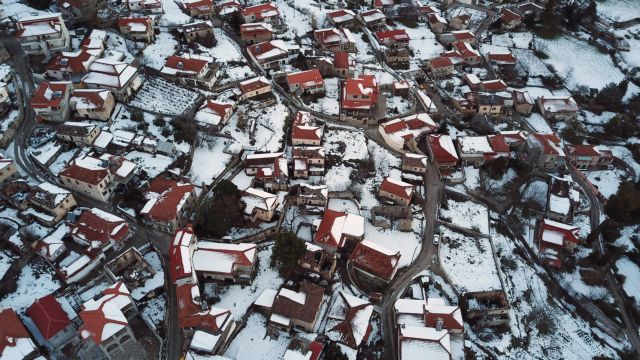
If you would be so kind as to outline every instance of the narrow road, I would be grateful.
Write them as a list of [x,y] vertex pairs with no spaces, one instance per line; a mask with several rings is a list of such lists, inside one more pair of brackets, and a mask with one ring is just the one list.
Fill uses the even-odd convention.
[[437,247],[432,244],[435,229],[436,221],[443,185],[438,171],[434,165],[429,163],[427,168],[427,172],[424,177],[426,196],[423,210],[425,217],[425,226],[422,243],[422,247],[415,260],[410,266],[406,268],[392,280],[382,302],[382,326],[384,343],[387,350],[386,358],[391,359],[396,359],[398,354],[396,340],[396,328],[394,322],[394,305],[396,301],[401,295],[410,282],[421,272],[431,266],[433,256],[437,254]]

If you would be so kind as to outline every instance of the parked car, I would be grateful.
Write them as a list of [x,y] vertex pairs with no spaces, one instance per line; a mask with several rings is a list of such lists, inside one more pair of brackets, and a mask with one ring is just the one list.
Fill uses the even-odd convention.
[[438,246],[440,241],[440,235],[438,234],[434,234],[433,243],[433,245]]

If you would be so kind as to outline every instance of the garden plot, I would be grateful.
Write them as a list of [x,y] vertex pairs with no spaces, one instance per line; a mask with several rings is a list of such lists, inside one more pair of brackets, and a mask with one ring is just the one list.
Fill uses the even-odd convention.
[[509,313],[511,321],[508,325],[511,330],[485,338],[480,341],[476,332],[468,332],[470,341],[476,343],[482,342],[483,347],[510,359],[559,359],[576,360],[602,356],[618,357],[609,346],[598,341],[591,331],[591,326],[575,314],[571,307],[554,299],[534,268],[517,255],[517,240],[503,236],[492,229],[491,234],[505,282],[505,292],[511,308]]
[[35,300],[50,294],[60,288],[60,282],[54,276],[54,270],[38,258],[34,258],[34,260],[22,268],[17,280],[17,286],[14,292],[7,295],[0,301],[0,305],[4,308],[11,308],[15,310],[19,313],[23,313]]
[[234,82],[243,80],[256,75],[254,71],[247,65],[232,66],[230,65],[228,67],[221,69],[220,75],[220,79],[221,79],[219,83],[222,85]]
[[[119,130],[129,131],[136,133],[141,133],[137,128],[141,125],[132,119],[132,115],[130,110],[121,104],[117,104],[108,130],[112,132]],[[154,124],[157,116],[151,113],[142,111],[144,122],[146,123],[144,133],[146,134],[150,134],[160,140],[167,140],[172,137],[172,128],[167,118],[165,116],[165,125],[160,124],[158,125]],[[163,135],[169,134],[170,135],[167,137]],[[175,145],[179,148],[179,143]]]
[[[274,2],[277,7],[284,24],[287,26],[287,31],[283,36],[291,39],[295,37],[304,37],[309,32],[313,30],[311,24],[311,18],[297,9],[288,4],[290,3],[281,0],[277,0]],[[316,16],[316,24],[320,25],[319,19]],[[298,5],[293,2],[292,4]]]
[[165,64],[167,58],[174,54],[178,43],[172,34],[167,32],[161,32],[156,38],[155,42],[152,43],[143,50],[143,63],[144,65],[157,70],[161,70]]
[[[602,53],[596,48],[583,41],[565,35],[551,40],[538,38],[535,40],[537,48],[546,53],[549,57],[543,61],[552,66],[560,77],[566,78],[566,86],[571,89],[575,89],[580,86],[600,89],[612,82],[618,84],[625,76],[621,72],[614,64],[608,54]],[[566,55],[571,53],[571,57]]]
[[443,205],[440,210],[440,218],[453,224],[459,226],[483,233],[484,234],[488,234],[488,211],[486,207],[480,204],[471,201],[459,202],[449,199],[448,198],[446,209]]
[[604,170],[590,171],[586,174],[589,180],[600,192],[604,196],[608,199],[608,198],[617,193],[620,184],[626,176],[625,172],[616,168],[612,170]]
[[[249,110],[247,106],[241,105],[238,109],[232,116],[227,127],[233,139],[242,145],[243,149],[247,150],[269,152],[273,152],[277,151],[281,148],[284,137],[284,122],[289,113],[289,109],[281,103],[276,104],[262,109]],[[243,127],[239,125],[239,117],[243,117],[246,123]],[[255,129],[252,136],[250,129]]]
[[215,137],[206,141],[202,141],[198,147],[194,150],[191,168],[189,175],[192,181],[196,184],[204,183],[209,184],[221,174],[232,159],[232,155],[224,153],[224,149],[227,143],[234,141],[221,137]]
[[266,331],[267,327],[267,321],[263,315],[258,313],[253,313],[248,318],[245,325],[237,334],[229,346],[224,355],[230,358],[237,359],[271,360],[282,359],[291,340],[291,336],[285,332],[280,332],[278,339],[273,339],[267,335]]
[[197,47],[203,54],[210,56],[217,60],[218,63],[237,62],[246,63],[238,45],[234,41],[230,39],[222,29],[218,28],[214,28],[214,34],[217,41],[216,46],[210,48],[201,46]]
[[194,106],[201,96],[195,91],[180,87],[174,84],[168,82],[160,78],[151,78],[144,82],[142,88],[130,103],[130,105],[144,110],[169,115],[180,115],[186,112]]
[[258,250],[258,257],[257,272],[252,286],[236,285],[222,286],[219,290],[218,296],[220,297],[220,301],[213,306],[231,310],[235,320],[241,320],[247,310],[262,293],[266,289],[279,289],[283,282],[276,269],[270,268],[270,262],[272,251],[272,247]]
[[325,87],[325,96],[317,99],[317,102],[310,103],[309,107],[314,110],[320,112],[324,114],[335,115],[339,115],[339,90],[340,78],[328,78],[324,79]]
[[522,75],[526,75],[531,77],[542,76],[551,76],[552,73],[544,62],[538,57],[535,54],[532,50],[526,49],[512,48],[511,51],[517,60],[516,67],[518,74]]
[[363,32],[358,33],[353,33],[353,37],[355,41],[357,50],[355,54],[357,64],[376,63],[375,54],[366,34]]
[[640,178],[640,164],[634,160],[632,152],[626,147],[622,146],[610,146],[611,149],[614,156],[622,160],[629,166],[634,169],[636,174],[636,178]]
[[326,155],[335,155],[340,157],[343,161],[356,160],[364,160],[368,158],[367,144],[367,140],[363,131],[362,130],[346,129],[329,129],[325,132],[324,139],[324,146]]
[[387,113],[390,114],[399,115],[408,113],[412,107],[412,102],[408,98],[401,96],[388,96],[386,100]]
[[441,266],[451,281],[453,286],[457,288],[459,292],[467,292],[501,290],[501,286],[500,281],[489,240],[485,238],[473,238],[451,230],[445,227],[440,226],[441,239],[445,239],[448,241],[441,241],[439,248],[439,257]]
[[346,166],[342,164],[340,165],[336,165],[327,170],[325,177],[325,183],[327,186],[329,191],[345,191],[349,188],[352,183],[350,177],[354,170],[354,168]]

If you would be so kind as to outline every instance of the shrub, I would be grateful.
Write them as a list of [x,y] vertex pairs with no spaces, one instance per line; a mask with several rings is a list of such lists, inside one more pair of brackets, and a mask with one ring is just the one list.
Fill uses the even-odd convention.
[[191,121],[184,117],[180,116],[173,119],[171,123],[174,129],[174,138],[176,142],[185,142],[190,144],[194,142],[197,134],[197,129],[193,121]]
[[143,122],[144,120],[144,115],[142,111],[138,109],[135,109],[131,111],[131,120],[137,122]]
[[236,185],[227,180],[223,180],[213,189],[214,195],[203,200],[196,211],[194,230],[198,236],[209,237],[221,237],[227,234],[232,227],[237,227],[242,225],[244,221],[244,216],[240,200],[241,192]]
[[639,185],[632,182],[625,182],[620,185],[617,193],[609,199],[605,207],[606,214],[612,219],[624,224],[631,224],[640,222],[640,190]]
[[166,124],[166,122],[163,116],[162,115],[158,115],[154,118],[153,123],[154,125],[158,127],[164,127]]
[[276,238],[271,259],[271,265],[277,267],[279,272],[282,276],[286,276],[297,266],[299,258],[304,255],[306,248],[304,241],[298,239],[296,235],[292,232],[286,231],[288,232],[279,232]]

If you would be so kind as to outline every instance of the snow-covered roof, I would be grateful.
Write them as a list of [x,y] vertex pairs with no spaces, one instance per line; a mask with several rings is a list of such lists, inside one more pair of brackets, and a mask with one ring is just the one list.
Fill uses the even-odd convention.
[[193,266],[196,271],[233,275],[234,271],[237,266],[248,266],[253,267],[256,256],[256,245],[243,243],[239,244],[231,244],[200,241],[197,248],[193,255]]

